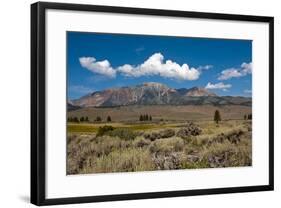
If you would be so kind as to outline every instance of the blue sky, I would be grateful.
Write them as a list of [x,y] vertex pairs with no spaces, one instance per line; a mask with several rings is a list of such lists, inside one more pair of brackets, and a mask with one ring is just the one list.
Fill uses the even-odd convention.
[[235,40],[217,39],[159,36],[137,35],[115,34],[84,33],[80,32],[67,32],[67,65],[68,87],[68,98],[73,100],[91,92],[111,88],[136,85],[145,82],[161,82],[173,88],[190,88],[196,86],[203,87],[220,95],[244,96],[251,97],[252,83],[252,40]]

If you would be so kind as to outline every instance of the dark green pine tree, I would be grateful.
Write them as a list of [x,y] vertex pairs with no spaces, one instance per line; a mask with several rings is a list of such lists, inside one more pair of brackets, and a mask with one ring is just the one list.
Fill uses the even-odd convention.
[[217,109],[214,114],[214,120],[218,125],[219,121],[221,121],[221,116],[219,111]]
[[148,114],[146,114],[145,117],[145,121],[148,121]]
[[107,117],[107,122],[111,122],[112,121],[110,116]]
[[103,119],[99,116],[97,116],[96,119],[97,122],[101,122],[102,120]]
[[79,123],[79,119],[76,117],[74,117],[73,121]]

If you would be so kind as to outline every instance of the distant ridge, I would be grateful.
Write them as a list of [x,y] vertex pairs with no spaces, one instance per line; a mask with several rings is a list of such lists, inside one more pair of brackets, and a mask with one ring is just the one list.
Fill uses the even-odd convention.
[[240,105],[251,106],[252,102],[251,98],[243,97],[223,96],[219,96],[211,92],[204,88],[195,87],[188,89],[184,88],[176,89],[171,88],[161,83],[153,82],[145,82],[145,83],[138,85],[130,87],[112,88],[101,91],[97,91],[74,100],[69,101],[68,105],[73,111],[75,108],[88,107],[112,107],[116,106],[137,105],[202,105],[206,104],[215,105]]

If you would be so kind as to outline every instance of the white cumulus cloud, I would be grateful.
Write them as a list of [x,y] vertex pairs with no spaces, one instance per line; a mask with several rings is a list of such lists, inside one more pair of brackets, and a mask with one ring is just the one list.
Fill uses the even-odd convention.
[[98,61],[93,57],[80,57],[79,59],[81,66],[93,72],[94,73],[102,75],[113,78],[116,77],[116,74],[119,73],[124,76],[131,77],[152,76],[157,75],[162,77],[180,80],[196,80],[199,78],[202,69],[206,70],[211,68],[211,65],[201,66],[197,68],[190,67],[185,63],[181,65],[171,60],[164,60],[164,56],[160,53],[155,53],[142,63],[138,65],[134,65],[126,64],[113,68],[108,60]]
[[227,89],[232,87],[232,85],[230,84],[225,84],[222,82],[218,82],[220,83],[213,84],[209,82],[205,87],[207,89],[220,89],[224,91],[228,90]]
[[241,68],[231,68],[223,70],[220,74],[218,78],[218,80],[227,80],[232,78],[245,76],[252,73],[252,64],[251,62],[249,63],[242,63],[240,67]]
[[196,69],[201,70],[208,70],[214,67],[212,66],[214,65],[206,65],[204,66],[200,66]]
[[109,77],[114,78],[116,75],[116,70],[114,70],[111,66],[110,62],[108,60],[98,61],[93,57],[80,57],[79,59],[81,66],[95,73],[103,75]]
[[117,68],[117,71],[124,75],[125,76],[133,77],[148,76],[158,75],[162,77],[171,78],[181,80],[194,80],[198,79],[200,75],[200,71],[198,69],[190,67],[186,64],[180,65],[177,63],[170,60],[168,60],[164,61],[164,56],[160,53],[156,53],[151,56],[143,63],[139,65],[133,66],[135,65],[126,64]]
[[245,88],[244,93],[249,94],[253,93],[252,92],[252,90],[246,89]]

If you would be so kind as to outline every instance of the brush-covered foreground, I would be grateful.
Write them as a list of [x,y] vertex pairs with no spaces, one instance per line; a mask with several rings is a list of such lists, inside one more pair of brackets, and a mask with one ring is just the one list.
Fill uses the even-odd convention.
[[67,151],[67,174],[105,173],[112,172],[123,172],[144,171],[163,170],[184,169],[207,168],[251,166],[252,162],[252,134],[251,121],[245,120],[229,120],[227,121],[221,121],[218,125],[211,121],[198,121],[194,122],[147,124],[139,125],[115,123],[103,124],[98,125],[94,124],[68,124]]

